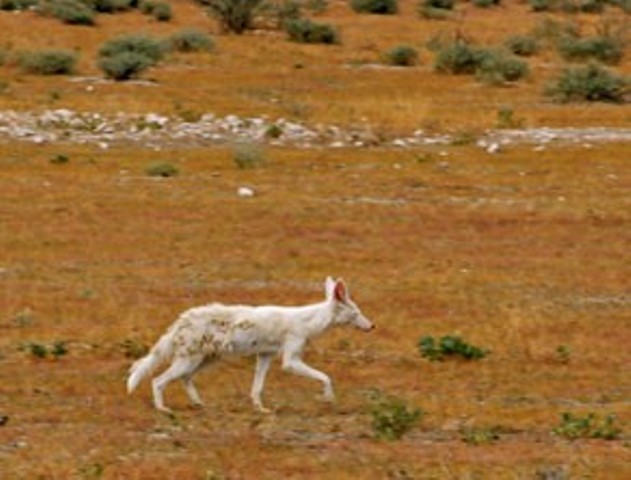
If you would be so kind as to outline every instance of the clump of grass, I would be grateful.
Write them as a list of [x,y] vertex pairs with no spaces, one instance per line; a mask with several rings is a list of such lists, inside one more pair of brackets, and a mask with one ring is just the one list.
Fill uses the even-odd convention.
[[68,349],[65,341],[55,341],[52,345],[36,342],[27,342],[20,347],[21,350],[26,351],[32,356],[39,359],[44,359],[49,357],[49,355],[56,359],[68,354]]
[[589,413],[584,416],[576,415],[565,411],[561,416],[561,421],[559,425],[552,430],[553,434],[572,440],[579,439],[593,439],[614,440],[620,437],[622,433],[622,429],[615,424],[616,417],[612,414],[607,415],[604,419],[599,419],[597,415],[593,412]]
[[63,154],[56,154],[50,159],[50,163],[52,164],[59,165],[65,164],[69,162],[69,158],[67,155]]
[[395,66],[412,66],[418,64],[418,51],[414,48],[407,45],[398,45],[386,52],[385,58],[387,64]]
[[0,0],[0,10],[7,11],[19,11],[26,10],[37,5],[39,0]]
[[434,63],[435,70],[442,73],[455,74],[475,74],[477,78],[485,82],[494,84],[517,81],[525,77],[529,71],[528,64],[524,61],[502,49],[485,48],[475,47],[463,41],[457,41],[452,43],[438,47]]
[[135,0],[83,0],[86,5],[87,5],[95,11],[101,13],[114,13],[116,12],[130,10],[135,3]]
[[173,15],[173,12],[170,4],[166,2],[159,1],[154,4],[151,14],[157,21],[163,22],[167,22],[171,20]]
[[284,28],[290,40],[300,43],[319,44],[338,44],[340,41],[339,34],[336,28],[330,24],[317,22],[307,19],[297,19],[285,22]]
[[372,422],[372,428],[377,438],[392,441],[399,439],[415,427],[420,421],[423,415],[423,411],[419,408],[410,407],[404,400],[393,396],[387,396],[378,400],[371,410]]
[[625,101],[625,91],[631,83],[629,78],[618,75],[599,65],[592,63],[585,66],[567,68],[555,82],[546,89],[546,94],[560,102],[575,102],[580,101],[621,103]]
[[38,12],[44,15],[51,16],[56,18],[67,24],[74,25],[94,25],[94,11],[84,3],[79,0],[46,0],[40,4]]
[[145,344],[136,339],[128,338],[120,342],[119,346],[126,358],[137,359],[141,358],[146,355],[149,351],[149,347]]
[[168,162],[159,162],[150,164],[146,167],[145,172],[149,176],[166,178],[175,176],[179,174],[178,168],[174,165]]
[[515,111],[509,106],[504,105],[498,109],[497,114],[496,128],[501,129],[514,129],[523,127],[524,121],[522,118],[515,118]]
[[538,52],[539,48],[539,43],[535,37],[528,35],[511,35],[504,42],[504,46],[513,54],[526,57],[531,56]]
[[442,20],[447,19],[451,14],[455,5],[455,0],[420,0],[417,4],[417,11],[419,15],[427,19]]
[[515,82],[527,76],[529,72],[528,64],[523,60],[501,49],[481,49],[476,52],[476,74],[477,78],[486,83],[495,84],[500,84],[506,82]]
[[501,4],[501,0],[473,0],[473,4],[478,7],[483,8],[489,8],[493,6],[497,6]]
[[480,61],[474,48],[465,42],[457,41],[447,45],[443,45],[437,49],[434,64],[435,70],[441,73],[456,74],[474,74]]
[[612,37],[598,35],[593,37],[578,38],[571,36],[564,36],[558,43],[558,49],[563,58],[570,61],[581,61],[593,59],[609,64],[618,64],[623,56],[624,48],[622,40]]
[[140,73],[156,63],[163,57],[165,50],[165,43],[148,36],[139,34],[130,34],[121,36],[106,42],[101,46],[98,55],[98,65],[108,77],[119,81],[126,80],[137,77]]
[[180,52],[200,52],[211,51],[214,47],[215,43],[212,37],[205,33],[197,29],[191,28],[186,28],[175,33],[170,36],[167,41],[170,49]]
[[472,445],[484,445],[493,443],[500,440],[501,427],[496,426],[490,427],[477,427],[465,428],[461,430],[461,440],[466,443]]
[[210,15],[216,18],[224,31],[232,32],[237,34],[241,34],[245,31],[253,27],[255,17],[265,0],[208,0],[207,2]]
[[65,75],[73,73],[77,62],[77,53],[65,50],[40,50],[42,51],[23,52],[19,57],[19,65],[23,71],[30,73],[44,75]]
[[417,346],[421,356],[431,361],[442,361],[447,357],[458,357],[467,360],[479,360],[484,358],[490,353],[489,350],[478,347],[468,343],[457,335],[446,335],[437,340],[430,336],[424,336],[419,339]]
[[353,10],[359,13],[382,14],[380,15],[396,14],[398,11],[398,0],[351,0],[351,6]]
[[259,144],[248,142],[239,142],[233,146],[233,161],[239,169],[249,169],[256,168],[263,165],[265,162],[265,154],[263,149]]

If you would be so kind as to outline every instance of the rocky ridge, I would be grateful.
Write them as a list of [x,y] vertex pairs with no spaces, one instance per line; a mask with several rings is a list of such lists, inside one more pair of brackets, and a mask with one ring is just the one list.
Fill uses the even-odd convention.
[[[18,140],[40,144],[58,142],[68,142],[97,145],[104,149],[117,144],[134,144],[148,148],[160,148],[209,145],[242,142],[258,142],[279,146],[290,146],[302,148],[364,148],[377,146],[399,148],[412,148],[427,145],[448,145],[463,140],[451,135],[429,133],[419,129],[406,136],[394,138],[384,138],[373,131],[368,124],[355,127],[343,127],[335,125],[310,125],[282,118],[272,119],[265,116],[255,117],[240,117],[236,115],[218,116],[212,113],[206,113],[192,120],[152,113],[141,114],[121,113],[110,115],[93,112],[79,112],[66,109],[55,109],[36,112],[0,111],[0,141]],[[607,141],[631,141],[631,129],[593,127],[589,128],[536,128],[491,130],[470,140],[491,153],[496,153],[506,146],[516,143],[530,143],[541,149],[553,142],[588,144]]]

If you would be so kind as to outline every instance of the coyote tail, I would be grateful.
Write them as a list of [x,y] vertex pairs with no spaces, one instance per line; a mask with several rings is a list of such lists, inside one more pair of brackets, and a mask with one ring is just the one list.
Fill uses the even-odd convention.
[[172,354],[172,331],[169,331],[161,337],[146,356],[134,362],[129,371],[129,376],[127,382],[127,389],[128,395],[132,393],[141,381],[149,375]]

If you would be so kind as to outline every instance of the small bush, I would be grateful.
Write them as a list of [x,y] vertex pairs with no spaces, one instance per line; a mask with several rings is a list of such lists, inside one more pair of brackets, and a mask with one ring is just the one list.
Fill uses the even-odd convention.
[[0,10],[9,11],[17,11],[26,10],[38,4],[38,0],[0,0]]
[[41,4],[39,12],[45,15],[51,16],[56,18],[67,24],[76,25],[94,25],[94,13],[92,9],[79,0],[50,0]]
[[163,57],[165,50],[165,44],[148,36],[131,34],[119,37],[109,41],[102,45],[99,51],[98,58],[98,65],[108,77],[119,81],[126,80],[137,77],[140,73],[156,63]]
[[436,71],[443,73],[456,74],[474,74],[478,65],[478,58],[475,49],[463,42],[455,42],[437,49],[434,65]]
[[620,437],[623,430],[614,424],[616,417],[612,414],[608,415],[601,421],[595,413],[589,413],[585,416],[574,415],[565,411],[561,417],[561,424],[552,430],[554,434],[572,440],[583,438],[590,439],[614,440]]
[[418,53],[416,49],[410,46],[405,45],[401,45],[393,48],[386,53],[385,57],[388,64],[396,66],[411,66],[415,65],[418,61]]
[[498,84],[506,82],[513,82],[524,78],[529,72],[528,64],[519,58],[507,53],[502,50],[488,49],[481,49],[476,52],[476,76],[482,81],[493,84]]
[[419,4],[420,8],[429,8],[445,10],[453,10],[455,4],[455,0],[421,0]]
[[351,0],[351,6],[353,10],[359,13],[366,13],[387,15],[388,14],[396,14],[398,11],[398,0]]
[[171,20],[173,15],[171,5],[165,2],[156,2],[151,13],[152,16],[158,21],[162,22],[166,22]]
[[144,357],[149,351],[149,347],[145,344],[138,340],[129,338],[121,342],[119,346],[126,358],[137,359]]
[[253,143],[241,142],[243,143],[237,143],[233,148],[233,161],[239,169],[250,169],[259,167],[265,163],[265,155],[264,151],[260,145]]
[[380,400],[371,410],[373,431],[378,438],[392,441],[397,440],[407,433],[417,425],[423,416],[422,410],[418,408],[411,408],[401,399],[394,397],[388,397]]
[[77,56],[74,52],[62,50],[41,50],[43,51],[26,52],[20,55],[19,62],[20,67],[26,72],[31,73],[45,75],[63,75],[73,73],[77,60]]
[[442,336],[438,342],[431,336],[424,336],[419,339],[418,344],[418,350],[422,357],[432,361],[441,361],[448,357],[460,357],[466,360],[478,360],[484,358],[489,352],[488,350],[469,344],[463,340],[460,336],[454,335]]
[[166,178],[175,176],[179,174],[178,168],[172,164],[167,162],[158,162],[150,165],[145,169],[145,173],[150,176],[157,177],[161,177]]
[[252,28],[257,11],[261,8],[264,0],[208,0],[209,13],[218,20],[222,29],[226,31],[241,34],[246,30]]
[[210,36],[196,29],[190,28],[188,29],[184,29],[171,35],[168,40],[168,44],[170,49],[180,52],[192,52],[209,51],[214,48],[214,41]]
[[483,8],[487,8],[500,5],[501,1],[502,0],[473,0],[473,4],[478,7]]
[[480,445],[484,445],[494,443],[500,439],[501,428],[497,426],[491,427],[478,427],[466,428],[461,431],[461,440],[468,444],[477,446]]
[[597,60],[609,64],[618,64],[622,58],[624,49],[621,41],[612,37],[602,36],[598,36],[583,38],[578,38],[566,36],[559,41],[558,46],[559,51],[566,60],[575,61],[577,60],[581,61],[591,59]]
[[516,55],[523,56],[525,57],[534,55],[539,49],[539,44],[536,38],[526,35],[514,35],[509,37],[505,40],[504,45],[509,51]]
[[95,11],[101,13],[114,13],[119,11],[123,11],[131,9],[132,7],[133,0],[83,0],[83,2],[90,7]]
[[335,44],[339,43],[339,35],[335,27],[325,23],[319,23],[306,19],[298,19],[286,22],[284,28],[288,35],[290,40],[301,43],[319,44]]
[[600,66],[593,63],[589,65],[566,69],[556,81],[545,91],[548,95],[562,102],[585,101],[591,102],[595,101],[620,103],[624,101],[625,91],[631,83],[628,78],[619,76]]

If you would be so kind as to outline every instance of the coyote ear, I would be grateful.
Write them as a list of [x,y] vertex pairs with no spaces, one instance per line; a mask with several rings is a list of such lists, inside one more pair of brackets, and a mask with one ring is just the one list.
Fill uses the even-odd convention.
[[348,292],[345,284],[343,280],[342,279],[338,279],[335,283],[334,292],[334,297],[337,301],[342,302],[346,302],[348,299]]
[[326,279],[325,284],[325,295],[328,300],[333,299],[334,295],[334,292],[336,284],[335,280],[331,277],[329,275]]

